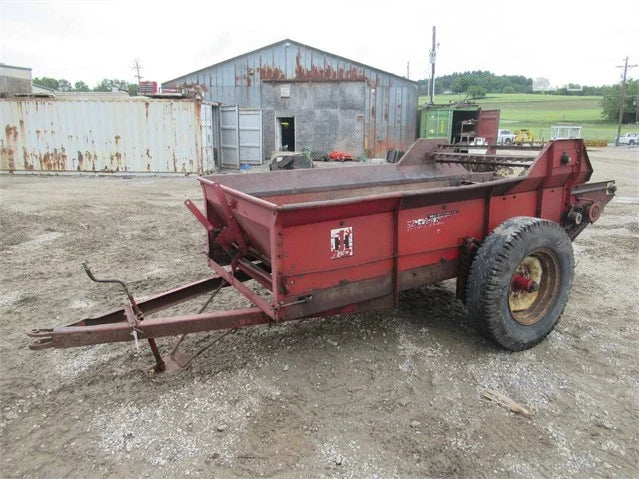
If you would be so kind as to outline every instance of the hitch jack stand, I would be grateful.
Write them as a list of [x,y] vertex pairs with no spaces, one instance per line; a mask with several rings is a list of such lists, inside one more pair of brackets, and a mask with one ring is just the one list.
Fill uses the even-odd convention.
[[[111,283],[120,284],[130,303],[130,307],[125,307],[125,314],[132,330],[132,334],[135,340],[137,347],[139,330],[137,329],[138,323],[144,320],[144,315],[138,305],[125,282],[117,279],[97,279],[89,267],[88,262],[84,261],[82,265],[87,275],[93,282],[100,283]],[[166,365],[160,353],[154,338],[147,338],[156,362],[154,369],[157,373],[166,370]]]

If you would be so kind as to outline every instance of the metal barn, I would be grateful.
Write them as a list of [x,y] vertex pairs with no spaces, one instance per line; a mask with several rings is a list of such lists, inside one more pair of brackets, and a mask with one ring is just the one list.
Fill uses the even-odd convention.
[[259,162],[272,151],[283,149],[291,151],[308,147],[314,152],[341,150],[356,156],[384,157],[388,149],[395,148],[406,150],[416,139],[418,95],[416,82],[285,38],[278,42],[166,82],[162,87],[189,87],[198,89],[206,100],[228,105],[219,109],[220,127],[219,150],[221,165],[228,166]]

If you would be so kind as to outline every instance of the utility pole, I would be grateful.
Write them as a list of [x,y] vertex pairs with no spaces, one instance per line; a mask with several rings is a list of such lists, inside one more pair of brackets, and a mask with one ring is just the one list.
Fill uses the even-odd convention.
[[431,73],[429,93],[430,95],[430,103],[434,105],[435,85],[435,73],[436,51],[437,46],[436,41],[436,26],[433,26],[432,31],[432,48],[429,53],[429,60],[431,64]]
[[409,79],[410,79],[410,61],[408,61],[407,64],[407,73],[406,78]]
[[142,69],[142,67],[140,63],[138,58],[137,57],[134,61],[133,66],[132,68],[136,71],[136,75],[133,76],[137,79],[138,85],[143,77],[144,76],[141,76],[140,72]]
[[628,69],[633,68],[639,66],[639,65],[628,65],[629,58],[627,56],[624,60],[624,65],[617,66],[617,68],[623,68],[623,72],[622,79],[620,97],[620,103],[618,124],[618,128],[616,137],[615,142],[615,146],[619,146],[619,140],[621,132],[621,128],[623,120],[624,107],[625,97],[626,83],[627,73]]

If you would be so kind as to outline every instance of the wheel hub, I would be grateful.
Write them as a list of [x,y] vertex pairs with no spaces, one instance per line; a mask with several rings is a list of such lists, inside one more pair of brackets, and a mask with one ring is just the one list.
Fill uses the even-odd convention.
[[513,277],[509,297],[509,304],[512,312],[516,312],[528,310],[533,304],[538,296],[538,285],[542,283],[543,269],[541,262],[535,256],[527,256],[519,265]]
[[523,259],[513,273],[508,298],[508,302],[513,319],[519,323],[526,326],[532,325],[541,320],[554,301],[559,288],[559,267],[556,256],[549,250],[542,248],[533,251]]

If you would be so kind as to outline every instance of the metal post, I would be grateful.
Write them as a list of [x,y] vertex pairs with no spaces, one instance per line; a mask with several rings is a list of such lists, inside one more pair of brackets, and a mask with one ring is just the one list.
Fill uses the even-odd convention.
[[617,134],[615,140],[615,146],[619,146],[619,140],[621,132],[621,128],[623,120],[624,107],[625,97],[626,84],[627,72],[629,68],[633,68],[639,65],[628,65],[629,58],[627,56],[624,60],[624,66],[617,66],[617,68],[624,68],[622,79],[620,97],[620,102],[618,124]]
[[430,52],[431,74],[430,89],[429,94],[430,92],[430,103],[434,105],[435,85],[435,72],[436,50],[436,26],[433,26],[432,35],[432,48]]
[[134,59],[134,63],[132,68],[136,71],[136,75],[133,76],[137,79],[139,85],[143,76],[141,76],[140,71],[142,68],[138,58]]

